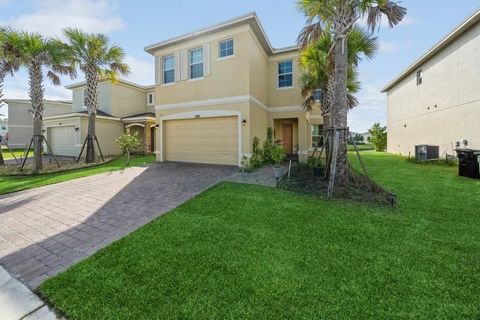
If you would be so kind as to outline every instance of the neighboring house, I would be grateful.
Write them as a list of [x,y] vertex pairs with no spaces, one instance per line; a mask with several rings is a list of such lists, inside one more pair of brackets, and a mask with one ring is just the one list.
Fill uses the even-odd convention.
[[274,139],[282,143],[288,154],[298,154],[300,158],[306,158],[308,153],[320,141],[322,118],[318,109],[310,114],[302,109],[299,57],[298,47],[273,49],[255,13],[250,14],[145,47],[145,51],[155,56],[156,92],[156,119],[158,126],[156,144],[157,161],[173,161],[233,165],[240,165],[243,156],[251,157],[253,137],[257,137],[265,141],[268,127],[274,128]]
[[388,152],[406,154],[414,153],[415,145],[424,144],[436,145],[440,147],[440,155],[445,153],[453,154],[456,142],[460,142],[465,138],[468,142],[468,147],[480,149],[480,9],[461,24],[382,90],[388,94],[388,114],[387,118],[388,132]]
[[[31,110],[31,104],[30,100],[24,99],[6,99],[4,100],[8,107],[9,147],[17,149],[22,149],[27,148],[33,134],[33,118]],[[71,101],[61,101],[45,100],[44,103],[45,110],[43,115],[48,116],[71,111],[72,107]]]
[[[103,155],[114,155],[122,153],[114,140],[125,131],[137,132],[141,141],[141,145],[136,151],[143,153],[150,153],[154,151],[155,125],[155,116],[153,108],[155,101],[154,87],[142,86],[123,80],[119,80],[115,83],[105,81],[100,83],[98,88],[99,100],[99,106],[96,121],[96,132]],[[44,125],[44,134],[55,155],[78,156],[87,135],[88,123],[88,116],[84,101],[85,82],[79,82],[65,87],[72,90],[73,102],[53,101],[45,100],[45,108],[43,121]],[[10,138],[9,143],[12,148],[26,148],[33,133],[33,119],[30,112],[31,104],[30,100],[10,100],[5,100],[9,107],[9,116]],[[49,153],[45,145],[44,150]]]
[[[122,153],[115,141],[125,130],[138,133],[141,141],[141,145],[137,152],[150,153],[154,151],[155,116],[153,110],[155,102],[154,87],[143,86],[119,79],[115,84],[108,81],[101,82],[98,87],[99,101],[98,111],[96,119],[96,133],[103,155],[114,155]],[[78,156],[86,138],[88,127],[88,116],[86,107],[84,103],[84,94],[86,82],[81,82],[65,87],[72,90],[73,98],[73,104],[71,109],[65,113],[44,117],[44,126],[47,138],[55,155]]]
[[8,119],[6,118],[0,118],[0,136],[6,138],[8,131]]

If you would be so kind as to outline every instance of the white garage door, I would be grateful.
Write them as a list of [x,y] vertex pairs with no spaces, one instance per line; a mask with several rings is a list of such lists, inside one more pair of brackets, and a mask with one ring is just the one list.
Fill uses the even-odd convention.
[[61,127],[54,127],[48,128],[48,135],[49,143],[55,155],[72,156],[77,156],[77,149],[75,146],[75,126],[63,126]]
[[171,161],[214,164],[229,165],[238,165],[238,118],[235,116],[231,117],[225,117],[203,118],[174,120],[169,120],[164,122],[165,148],[165,157],[166,161]]

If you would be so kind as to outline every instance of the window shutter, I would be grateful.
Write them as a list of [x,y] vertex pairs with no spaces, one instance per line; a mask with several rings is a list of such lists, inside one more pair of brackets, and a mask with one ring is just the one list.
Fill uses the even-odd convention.
[[158,56],[155,56],[155,84],[158,85],[162,84],[162,78],[163,80],[162,71],[162,57]]
[[209,76],[210,74],[211,64],[211,60],[210,55],[211,57],[210,50],[210,43],[206,43],[203,47],[204,59],[204,76]]
[[174,54],[175,72],[175,81],[180,81],[181,77],[181,73],[180,66],[181,65],[180,60],[180,52],[178,51],[177,50]]
[[189,67],[188,58],[188,53],[187,49],[183,49],[180,53],[181,59],[181,64],[180,62],[181,70],[181,80],[187,80],[188,78],[188,71]]

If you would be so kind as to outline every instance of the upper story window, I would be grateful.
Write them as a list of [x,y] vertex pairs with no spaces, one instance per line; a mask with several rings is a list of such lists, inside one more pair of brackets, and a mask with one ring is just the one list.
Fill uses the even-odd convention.
[[148,93],[147,96],[147,105],[152,106],[150,105],[154,105],[155,101],[154,97],[154,93]]
[[292,59],[287,61],[283,61],[278,63],[278,88],[284,88],[293,87],[293,63]]
[[422,76],[422,69],[421,69],[417,71],[416,74],[416,80],[417,86],[421,85],[423,81]]
[[233,39],[227,39],[229,40],[220,41],[219,44],[219,58],[223,58],[231,56],[235,55],[234,54],[234,43]]
[[175,82],[175,62],[174,55],[170,55],[163,58],[163,83],[166,84]]
[[203,48],[198,48],[196,49],[192,49],[189,54],[190,58],[189,57],[190,65],[190,79],[202,78],[204,74],[203,73],[204,68],[203,61]]

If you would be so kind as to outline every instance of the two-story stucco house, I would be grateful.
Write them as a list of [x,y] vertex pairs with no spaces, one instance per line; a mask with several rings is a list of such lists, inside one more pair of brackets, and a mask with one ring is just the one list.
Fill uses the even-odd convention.
[[156,153],[158,161],[174,161],[231,165],[240,165],[242,157],[251,155],[253,137],[265,140],[268,126],[273,128],[275,140],[282,143],[288,154],[298,154],[302,159],[318,140],[321,133],[319,126],[323,123],[319,111],[311,115],[301,108],[302,101],[300,80],[299,51],[297,47],[273,49],[255,13],[251,13],[222,23],[145,47],[146,51],[155,57],[155,68],[156,80],[155,89],[156,103],[155,108],[157,125]]
[[469,147],[480,149],[480,9],[462,23],[383,89],[387,93],[388,99],[387,125],[388,129],[388,152],[404,154],[414,153],[415,145],[424,144],[436,145],[440,147],[440,155],[447,153],[453,155],[456,142],[466,139]]
[[[96,132],[103,154],[108,155],[114,155],[122,153],[114,140],[125,131],[137,132],[141,141],[141,146],[136,151],[150,153],[154,151],[155,141],[155,116],[153,107],[155,103],[154,86],[143,86],[119,79],[115,84],[108,81],[101,82],[98,89],[99,97],[99,105],[96,122]],[[84,101],[85,82],[80,82],[65,87],[72,90],[73,102],[53,101],[45,101],[44,122],[44,134],[53,150],[53,154],[74,157],[78,156],[87,135],[88,123],[88,117]],[[25,148],[28,144],[33,133],[33,121],[29,111],[31,107],[31,100],[10,100],[6,100],[9,107],[9,124],[10,128],[9,139],[9,145],[13,148]],[[44,150],[48,151],[45,145]]]

